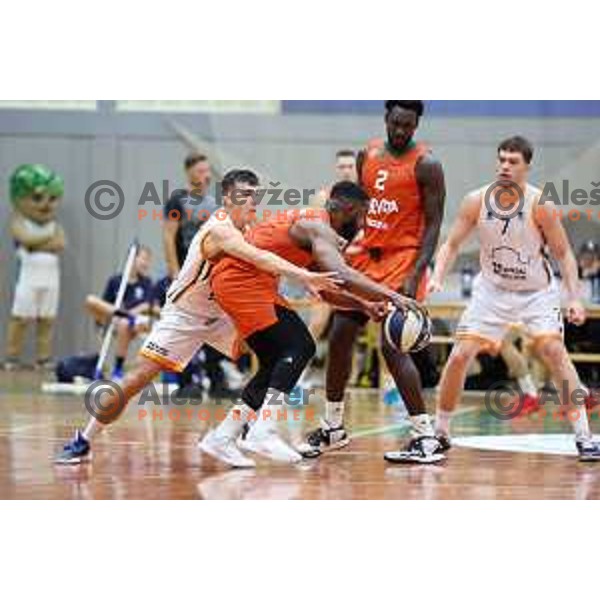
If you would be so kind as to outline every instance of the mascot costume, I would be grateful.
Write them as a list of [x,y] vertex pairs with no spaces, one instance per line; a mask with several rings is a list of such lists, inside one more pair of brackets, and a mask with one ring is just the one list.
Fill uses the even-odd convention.
[[65,247],[65,234],[55,217],[64,191],[64,186],[62,178],[44,165],[22,165],[15,170],[10,178],[10,195],[13,211],[10,221],[10,233],[14,241],[19,262],[19,272],[8,331],[5,367],[9,369],[19,366],[28,325],[36,323],[36,334],[37,367],[44,368],[51,365],[53,325],[58,311],[60,277],[59,258]]

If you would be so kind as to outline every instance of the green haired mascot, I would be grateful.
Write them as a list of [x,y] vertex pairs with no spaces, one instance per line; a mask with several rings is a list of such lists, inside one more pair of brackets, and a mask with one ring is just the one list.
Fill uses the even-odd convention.
[[19,272],[8,330],[8,334],[5,367],[9,369],[19,367],[28,324],[36,323],[36,334],[37,367],[46,368],[51,364],[53,326],[58,311],[60,278],[59,257],[65,247],[65,237],[63,229],[56,220],[56,213],[64,191],[63,179],[46,166],[26,164],[17,168],[10,177],[10,195],[13,211],[10,221],[10,233],[15,243],[19,265]]

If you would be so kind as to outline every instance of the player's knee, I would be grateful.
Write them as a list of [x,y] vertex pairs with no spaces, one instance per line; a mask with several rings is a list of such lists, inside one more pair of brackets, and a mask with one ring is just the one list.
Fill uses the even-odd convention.
[[568,357],[564,345],[560,340],[554,339],[546,340],[542,343],[537,343],[537,350],[540,357],[547,366],[558,366]]
[[312,336],[308,335],[303,345],[303,353],[306,357],[308,361],[312,360],[316,354],[317,350],[316,344]]
[[328,342],[329,348],[329,354],[334,356],[345,355],[351,355],[353,351],[354,346],[358,333],[359,327],[353,322],[348,319],[341,320],[336,316],[330,333]]
[[297,340],[292,350],[294,357],[294,362],[297,367],[303,369],[312,360],[316,353],[316,345],[311,335],[306,336],[303,336]]
[[448,365],[454,368],[462,369],[466,369],[478,353],[478,348],[470,343],[460,342],[454,346],[448,361]]

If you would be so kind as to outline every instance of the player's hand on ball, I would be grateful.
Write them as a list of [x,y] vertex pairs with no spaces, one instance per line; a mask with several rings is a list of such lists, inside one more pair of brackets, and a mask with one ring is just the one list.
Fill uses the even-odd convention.
[[393,306],[404,312],[409,308],[418,308],[418,303],[413,299],[407,296],[405,296],[399,293],[394,293],[389,299]]
[[585,309],[580,300],[575,300],[570,302],[567,306],[567,320],[571,323],[577,325],[581,325],[585,322],[586,318],[586,314]]
[[387,304],[384,302],[364,302],[365,310],[371,319],[375,322],[379,322],[383,320],[389,311]]

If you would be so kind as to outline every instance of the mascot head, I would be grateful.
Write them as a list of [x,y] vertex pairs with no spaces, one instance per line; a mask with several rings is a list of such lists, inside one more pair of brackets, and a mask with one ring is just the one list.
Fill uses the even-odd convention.
[[44,224],[55,220],[59,202],[64,192],[64,184],[61,177],[44,165],[36,164],[27,164],[19,167],[13,172],[10,178],[10,196],[11,202],[16,210],[25,217],[39,224]]

